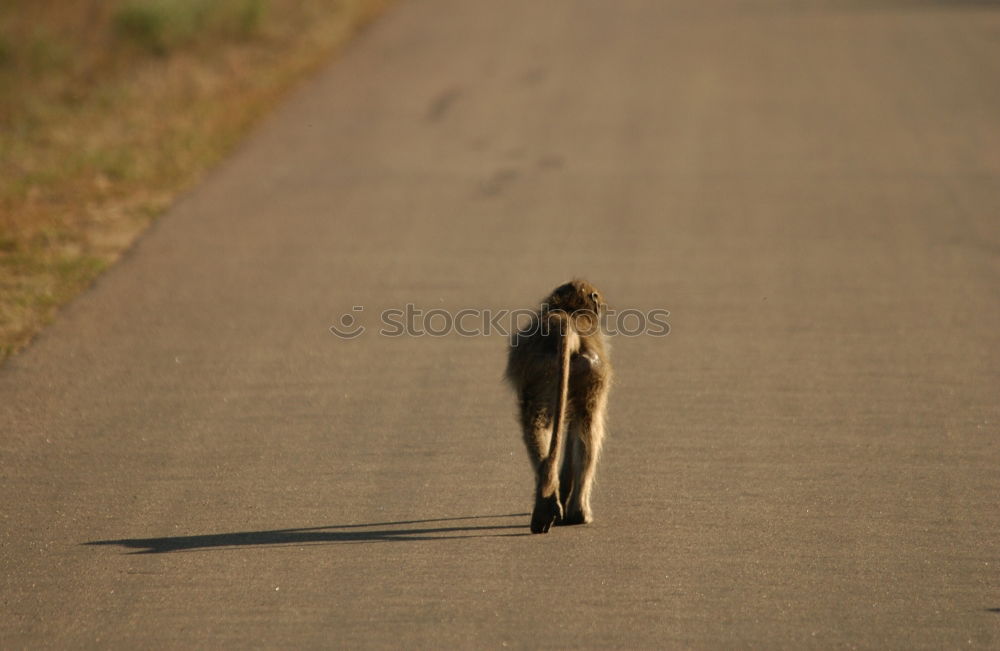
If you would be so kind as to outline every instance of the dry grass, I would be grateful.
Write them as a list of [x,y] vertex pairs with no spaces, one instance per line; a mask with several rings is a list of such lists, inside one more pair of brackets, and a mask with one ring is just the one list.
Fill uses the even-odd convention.
[[57,308],[90,284],[179,193],[228,152],[253,123],[298,79],[317,65],[383,8],[388,0],[6,0],[0,4],[0,361],[25,345],[53,316]]

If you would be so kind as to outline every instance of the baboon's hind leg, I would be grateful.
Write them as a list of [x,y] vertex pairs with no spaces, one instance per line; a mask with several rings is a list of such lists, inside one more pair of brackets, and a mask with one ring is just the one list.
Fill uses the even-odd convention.
[[598,460],[604,437],[603,400],[597,408],[585,411],[580,418],[575,420],[570,435],[574,442],[571,450],[573,454],[574,489],[566,506],[565,524],[569,525],[589,523],[593,521],[590,499]]
[[565,507],[568,503],[574,484],[575,470],[575,453],[573,449],[577,443],[571,426],[569,430],[569,434],[566,438],[564,455],[560,475],[560,484],[559,489],[560,499],[560,503]]
[[524,439],[536,476],[535,502],[530,525],[532,533],[547,533],[554,522],[562,518],[563,510],[558,486],[552,487],[545,486],[548,465],[559,462],[560,454],[549,455],[553,424],[549,409],[526,405],[523,414]]

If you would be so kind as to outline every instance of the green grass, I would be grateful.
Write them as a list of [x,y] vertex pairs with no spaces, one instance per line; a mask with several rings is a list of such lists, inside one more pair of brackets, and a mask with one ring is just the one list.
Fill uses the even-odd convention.
[[266,0],[130,0],[118,8],[113,19],[116,36],[155,54],[162,55],[202,38],[221,35],[227,37],[250,37],[260,29],[266,8]]

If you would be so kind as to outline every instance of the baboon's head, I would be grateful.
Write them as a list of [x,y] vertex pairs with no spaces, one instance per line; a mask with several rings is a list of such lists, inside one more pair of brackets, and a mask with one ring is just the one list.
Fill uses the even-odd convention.
[[568,313],[588,312],[598,316],[606,307],[602,295],[596,288],[586,281],[579,279],[575,279],[556,288],[549,297],[545,300],[544,305],[551,310],[562,310]]

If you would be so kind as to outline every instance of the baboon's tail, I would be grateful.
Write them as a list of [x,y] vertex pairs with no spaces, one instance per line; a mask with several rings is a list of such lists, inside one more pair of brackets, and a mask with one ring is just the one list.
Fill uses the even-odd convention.
[[558,333],[559,381],[555,412],[553,416],[553,426],[548,455],[547,472],[544,483],[545,495],[549,496],[553,494],[558,495],[558,481],[564,444],[569,384],[571,355],[579,348],[579,339],[572,322],[572,317],[568,315],[560,315]]
[[560,378],[558,394],[548,457],[551,461],[547,486],[554,486],[559,472],[558,456],[563,449],[563,443],[567,406],[571,355],[576,334],[567,318],[559,334],[559,372]]
[[564,313],[555,313],[550,323],[558,329],[554,334],[558,337],[559,377],[558,391],[548,454],[542,465],[543,474],[540,478],[534,511],[532,515],[531,528],[532,533],[546,533],[555,520],[560,519],[563,514],[562,506],[559,501],[559,476],[563,446],[568,396],[571,355],[580,347],[579,337],[574,328],[571,316]]

